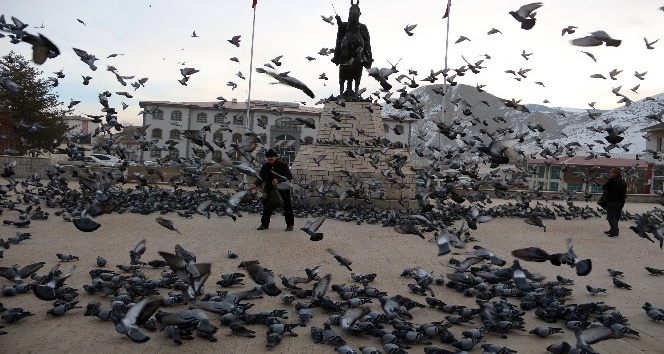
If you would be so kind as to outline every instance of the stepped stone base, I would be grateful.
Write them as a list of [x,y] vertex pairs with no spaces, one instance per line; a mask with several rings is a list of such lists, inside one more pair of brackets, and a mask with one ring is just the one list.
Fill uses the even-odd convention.
[[[334,103],[325,104],[318,127],[314,144],[301,145],[291,167],[294,177],[302,178],[306,183],[313,183],[316,189],[322,184],[335,183],[339,185],[330,187],[340,194],[350,189],[358,189],[358,180],[363,182],[361,189],[373,199],[384,198],[390,200],[397,200],[414,197],[415,187],[415,174],[411,168],[408,148],[394,147],[380,143],[384,133],[380,107],[369,102],[346,102],[344,106]],[[403,176],[398,176],[395,169],[387,164],[396,162],[402,159],[406,161],[399,168]],[[322,155],[326,156],[318,163],[313,159],[317,159]],[[369,188],[379,184],[380,188]],[[385,176],[389,170],[391,176]],[[319,195],[314,191],[314,196]]]

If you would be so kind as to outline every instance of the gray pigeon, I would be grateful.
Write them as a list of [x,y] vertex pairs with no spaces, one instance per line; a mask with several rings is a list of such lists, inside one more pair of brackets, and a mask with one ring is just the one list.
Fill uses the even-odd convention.
[[590,36],[583,37],[574,39],[569,42],[573,45],[586,47],[591,46],[599,46],[603,44],[607,46],[618,47],[622,41],[617,39],[613,38],[604,31],[599,31],[591,32]]
[[521,28],[525,30],[529,30],[533,28],[536,22],[535,15],[535,10],[544,5],[540,2],[535,2],[537,3],[532,3],[521,6],[517,11],[510,11],[509,14],[513,16],[515,19],[521,23]]
[[175,226],[172,220],[161,217],[158,217],[154,219],[158,222],[157,223],[166,228],[170,230],[176,231],[178,234],[182,234],[181,233]]
[[307,233],[310,237],[311,242],[312,241],[319,241],[323,239],[323,233],[321,233],[317,232],[317,231],[322,224],[326,219],[326,217],[322,217],[314,221],[307,221],[304,226],[305,227],[299,228],[302,230]]
[[141,332],[137,327],[137,325],[143,325],[157,310],[161,306],[162,297],[152,297],[146,298],[130,307],[124,317],[114,316],[112,319],[115,325],[115,329],[119,334],[124,334],[136,343],[142,343],[146,342],[151,338]]

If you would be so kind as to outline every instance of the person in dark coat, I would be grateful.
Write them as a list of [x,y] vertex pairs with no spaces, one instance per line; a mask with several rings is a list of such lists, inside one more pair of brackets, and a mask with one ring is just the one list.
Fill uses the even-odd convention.
[[[265,181],[263,188],[263,194],[269,194],[280,183],[279,176],[283,177],[289,180],[292,180],[292,174],[287,163],[278,160],[278,154],[273,149],[269,149],[265,154],[267,162],[263,164],[258,174],[262,180],[258,180],[248,186],[251,190],[259,186]],[[290,188],[284,190],[277,189],[283,200],[283,209],[286,225],[285,231],[292,231],[294,224],[294,217],[292,204],[290,194]],[[275,210],[270,210],[264,207],[263,213],[261,219],[261,224],[256,230],[264,230],[269,228],[271,214]]]
[[604,232],[611,237],[615,237],[619,235],[618,222],[626,200],[627,184],[623,179],[621,170],[614,168],[608,172],[608,180],[602,187],[604,191],[604,195],[606,202],[605,209],[607,212],[607,218],[610,228],[610,230]]

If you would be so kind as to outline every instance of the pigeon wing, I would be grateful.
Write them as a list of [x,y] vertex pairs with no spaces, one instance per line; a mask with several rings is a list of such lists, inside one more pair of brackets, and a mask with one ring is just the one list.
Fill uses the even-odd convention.
[[544,262],[548,261],[551,257],[546,251],[540,248],[536,247],[528,247],[525,248],[514,250],[510,253],[516,258],[521,259],[526,261],[539,262]]

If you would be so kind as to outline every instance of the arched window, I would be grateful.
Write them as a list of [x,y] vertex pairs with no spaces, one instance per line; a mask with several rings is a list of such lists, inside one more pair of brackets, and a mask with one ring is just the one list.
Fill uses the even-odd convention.
[[219,129],[213,133],[213,141],[223,141],[223,130]]
[[234,133],[232,136],[232,142],[237,143],[241,142],[242,138],[242,134],[240,133]]
[[225,115],[221,113],[218,113],[214,115],[214,123],[223,124],[227,123],[226,122]]
[[151,136],[152,138],[161,139],[162,137],[162,130],[158,128],[156,128],[152,130],[152,134]]
[[238,125],[243,125],[244,123],[244,114],[242,113],[240,113],[233,116],[233,124]]
[[[231,137],[231,142],[239,144],[242,140],[242,133],[234,133]],[[234,161],[236,161],[240,160],[240,156],[235,149],[231,149],[229,153],[230,153],[229,157]]]
[[169,134],[170,139],[180,139],[180,133],[178,129],[174,129],[170,131],[170,136]]
[[153,115],[153,118],[159,120],[163,120],[163,114],[164,114],[163,110],[159,109],[155,111]]
[[212,157],[213,161],[219,163],[223,161],[223,152],[220,150],[215,150]]
[[199,123],[207,123],[207,113],[202,112],[197,114],[197,120],[195,120]]
[[273,142],[274,146],[274,150],[276,150],[279,155],[281,160],[289,164],[294,160],[298,147],[299,143],[298,139],[288,134],[283,134],[275,137]]
[[182,112],[178,110],[173,110],[171,114],[171,120],[180,121],[182,120]]

